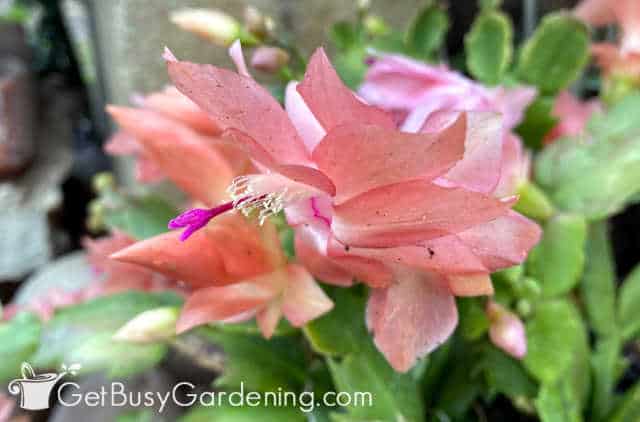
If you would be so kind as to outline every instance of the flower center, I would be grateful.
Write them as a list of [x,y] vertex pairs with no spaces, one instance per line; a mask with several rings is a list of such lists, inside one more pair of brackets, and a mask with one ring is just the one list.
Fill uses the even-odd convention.
[[242,212],[245,216],[256,215],[261,226],[267,218],[280,212],[289,204],[312,197],[315,192],[304,185],[289,180],[277,174],[257,175],[242,176],[235,178],[227,189],[232,201],[207,209],[191,209],[181,214],[168,223],[169,229],[186,228],[180,237],[183,242],[198,230],[207,225],[210,220],[221,214],[234,209]]
[[286,187],[279,191],[266,193],[257,192],[252,183],[253,177],[241,176],[234,179],[231,184],[227,189],[227,191],[232,199],[233,208],[241,212],[247,217],[257,211],[259,222],[261,226],[267,218],[278,213],[284,209],[286,203],[290,200],[288,193],[288,188]]

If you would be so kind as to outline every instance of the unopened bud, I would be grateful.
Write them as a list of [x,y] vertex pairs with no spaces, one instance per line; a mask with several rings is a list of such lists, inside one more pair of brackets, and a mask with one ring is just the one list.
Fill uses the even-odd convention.
[[359,10],[365,11],[369,9],[371,5],[371,0],[358,0],[357,2],[357,6]]
[[252,6],[246,6],[244,13],[244,19],[246,30],[252,34],[259,38],[264,38],[270,30],[267,24],[267,19],[256,7]]
[[92,233],[98,233],[105,229],[104,218],[101,216],[92,214],[87,217],[85,224],[88,231]]
[[550,200],[544,192],[532,182],[528,181],[524,181],[518,188],[519,199],[514,208],[517,211],[531,218],[538,220],[545,220],[551,217],[554,213],[554,208]]
[[111,190],[115,187],[115,181],[112,173],[108,172],[102,172],[97,174],[93,177],[92,184],[94,191],[98,193],[102,193],[106,191]]
[[258,70],[269,73],[273,73],[277,71],[288,63],[290,58],[288,53],[283,49],[276,47],[257,47],[253,53],[251,60],[251,66]]
[[521,284],[521,292],[523,297],[534,299],[539,297],[542,293],[542,288],[537,280],[533,278],[529,277],[523,277]]
[[523,323],[515,314],[509,311],[496,302],[490,301],[487,305],[487,315],[490,321],[489,336],[494,345],[513,357],[519,359],[523,358],[526,354],[527,348],[527,344],[525,330]]
[[89,215],[94,215],[99,217],[103,217],[105,209],[104,205],[100,199],[94,199],[89,202],[88,207],[88,211]]
[[377,36],[385,35],[390,32],[390,28],[382,18],[378,16],[372,15],[368,15],[364,20],[364,26],[367,32],[372,35]]
[[164,340],[175,336],[176,332],[176,323],[178,319],[179,311],[176,307],[163,307],[142,312],[129,321],[114,334],[113,340],[137,343],[144,343]]
[[532,307],[531,302],[525,299],[521,299],[517,301],[516,308],[519,315],[523,317],[527,317],[531,314],[532,310]]
[[216,9],[206,9],[186,8],[175,11],[170,14],[170,20],[179,27],[187,31],[198,35],[216,44],[224,47],[228,47],[237,39],[241,36],[241,26],[234,18]]

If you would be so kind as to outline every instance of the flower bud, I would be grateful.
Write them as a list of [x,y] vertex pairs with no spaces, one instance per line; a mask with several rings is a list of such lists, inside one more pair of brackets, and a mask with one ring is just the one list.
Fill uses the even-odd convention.
[[246,29],[252,34],[259,38],[264,38],[270,30],[267,23],[268,18],[265,17],[258,9],[253,6],[246,6],[244,13],[244,21]]
[[89,232],[94,233],[98,233],[105,229],[104,219],[101,215],[90,214],[87,218],[85,222],[86,227]]
[[175,336],[176,332],[176,323],[178,319],[179,312],[177,308],[173,307],[163,307],[146,311],[139,314],[129,321],[114,334],[113,340],[137,343],[143,343],[164,340]]
[[212,9],[206,9],[184,8],[170,13],[170,20],[175,24],[186,31],[194,33],[220,46],[227,47],[231,45],[233,41],[239,38],[241,34],[241,26],[234,18],[218,10]]
[[514,314],[495,302],[491,301],[487,304],[486,312],[490,321],[489,336],[494,345],[513,357],[519,359],[523,358],[526,354],[527,348],[525,329],[521,320]]
[[283,49],[276,47],[258,47],[253,53],[251,60],[251,66],[258,70],[269,73],[274,73],[284,66],[289,62],[289,54]]
[[521,299],[517,301],[516,307],[517,311],[520,316],[525,317],[529,316],[531,314],[532,308],[531,302],[525,299]]
[[554,208],[550,200],[544,192],[532,182],[526,181],[518,187],[519,200],[514,207],[514,209],[528,217],[538,220],[545,220],[551,217],[555,213]]
[[387,35],[390,31],[389,27],[386,23],[381,17],[373,15],[368,15],[364,20],[364,26],[367,32],[372,35],[377,36]]
[[369,9],[371,6],[371,0],[358,0],[357,2],[357,6],[359,10],[365,11]]
[[94,191],[98,193],[102,193],[106,191],[111,190],[115,187],[115,181],[112,173],[108,172],[102,172],[97,174],[93,177],[92,184]]

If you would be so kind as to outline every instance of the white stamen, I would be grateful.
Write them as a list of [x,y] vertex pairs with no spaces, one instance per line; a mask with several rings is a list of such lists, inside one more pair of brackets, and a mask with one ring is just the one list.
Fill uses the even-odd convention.
[[289,204],[304,199],[310,195],[303,190],[295,192],[285,186],[276,191],[267,193],[255,189],[255,184],[259,179],[255,176],[239,176],[233,180],[227,191],[232,199],[234,208],[247,216],[258,211],[259,224],[262,225],[267,218],[280,212]]

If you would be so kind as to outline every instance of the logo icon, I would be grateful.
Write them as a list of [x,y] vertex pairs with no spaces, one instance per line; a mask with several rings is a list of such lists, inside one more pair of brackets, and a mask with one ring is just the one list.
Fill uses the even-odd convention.
[[49,398],[52,391],[57,382],[67,374],[76,375],[77,371],[81,369],[81,365],[77,364],[73,364],[68,367],[63,364],[60,373],[46,373],[37,375],[29,363],[23,362],[21,366],[21,372],[22,378],[16,379],[11,381],[8,386],[9,393],[13,395],[20,395],[20,408],[27,410],[40,410],[49,408]]

